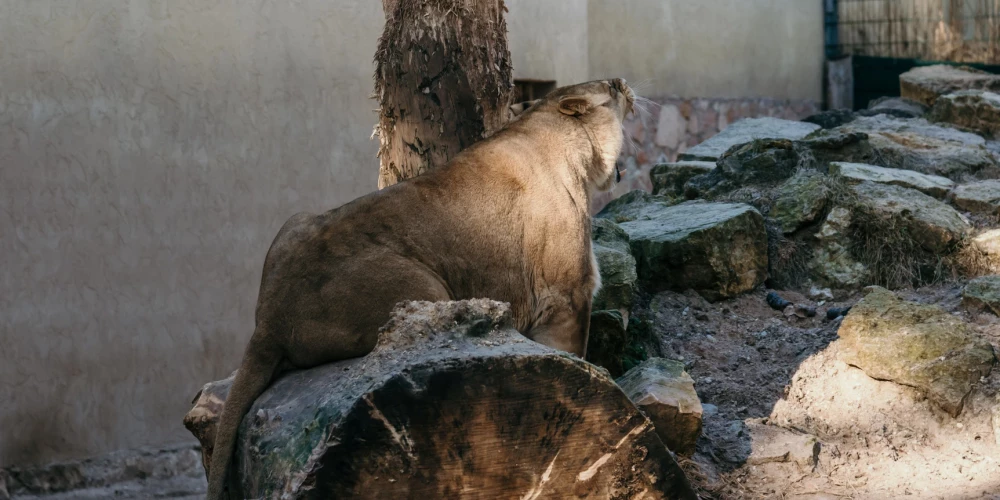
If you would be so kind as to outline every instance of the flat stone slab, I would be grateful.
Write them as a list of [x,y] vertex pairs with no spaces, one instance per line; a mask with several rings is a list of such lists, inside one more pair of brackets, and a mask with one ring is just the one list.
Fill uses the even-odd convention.
[[918,190],[923,193],[943,200],[951,190],[955,187],[955,183],[948,178],[916,172],[909,170],[889,168],[866,164],[842,162],[831,162],[829,169],[830,175],[839,175],[852,184],[869,181],[881,184],[895,185]]
[[974,309],[990,309],[995,315],[1000,315],[1000,275],[991,275],[973,279],[967,284],[963,290],[963,304]]
[[597,261],[602,286],[594,298],[593,311],[614,310],[619,312],[627,324],[638,279],[635,260],[631,253],[628,233],[609,219],[595,218],[592,223],[592,248]]
[[778,139],[799,140],[821,128],[818,124],[781,119],[770,117],[763,117],[738,120],[716,135],[690,149],[678,156],[678,160],[689,161],[716,161],[731,147],[750,142],[757,139]]
[[949,123],[967,129],[973,130],[988,138],[1000,139],[1000,94],[992,92],[979,90],[966,90],[945,95],[938,98],[930,114],[930,120]]
[[1000,180],[986,180],[957,186],[952,194],[952,201],[954,205],[963,210],[970,212],[992,215],[1000,215]]
[[733,297],[753,289],[767,278],[767,238],[763,216],[750,205],[735,203],[712,203],[701,201],[691,201],[672,206],[642,192],[633,192],[611,203],[597,216],[614,219],[629,235],[632,254],[636,259],[639,279],[653,289],[694,290],[710,301]]
[[923,119],[903,119],[885,115],[877,115],[859,118],[832,131],[846,134],[859,133],[867,134],[870,147],[875,153],[871,159],[838,158],[858,163],[877,163],[881,166],[907,170],[959,180],[971,175],[992,175],[1000,172],[1000,166],[992,153],[986,149],[986,140],[979,135],[935,124]]
[[975,89],[996,91],[1000,91],[1000,75],[993,74],[969,67],[958,67],[950,65],[933,65],[929,66],[918,67],[900,75],[900,84],[901,96],[920,102],[928,106],[933,106],[940,96],[963,90],[971,90]]
[[615,381],[629,398],[653,423],[657,433],[670,450],[681,455],[689,456],[694,453],[697,440],[701,434],[703,407],[695,390],[693,379],[686,373],[682,362],[659,358],[649,358]]
[[838,331],[841,360],[862,370],[870,377],[914,387],[925,392],[928,399],[956,418],[962,411],[966,398],[981,378],[989,375],[996,360],[991,343],[977,336],[967,323],[936,305],[925,305],[904,301],[891,292],[881,287],[870,287],[867,295],[853,307],[842,323]]
[[869,181],[865,181],[853,187],[862,203],[884,215],[900,217],[904,222],[911,236],[925,249],[936,254],[944,254],[956,243],[968,235],[971,228],[962,216],[952,207],[932,197],[915,190],[894,185],[880,184]]

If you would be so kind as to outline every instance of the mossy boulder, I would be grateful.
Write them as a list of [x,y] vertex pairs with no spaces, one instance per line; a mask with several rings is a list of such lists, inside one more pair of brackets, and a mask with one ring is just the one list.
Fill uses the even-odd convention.
[[593,311],[610,310],[618,311],[626,324],[632,305],[638,278],[635,259],[631,253],[628,233],[612,221],[604,218],[594,218],[592,226],[593,250],[598,264],[602,285],[594,299]]
[[970,281],[963,290],[963,304],[974,309],[989,309],[995,314],[1000,315],[1000,275],[991,275],[977,278]]
[[619,376],[624,372],[623,365],[623,360],[628,342],[626,327],[627,323],[620,312],[616,310],[598,310],[591,314],[590,326],[586,356],[586,361],[605,368],[613,376]]
[[856,260],[849,250],[850,242],[850,235],[851,213],[847,208],[837,207],[832,209],[818,231],[815,236],[815,246],[809,266],[814,278],[823,285],[839,289],[853,289],[861,285],[868,274],[868,268]]
[[905,236],[915,242],[926,251],[940,255],[948,253],[955,245],[969,234],[970,226],[958,212],[948,205],[932,197],[915,190],[893,185],[888,185],[865,181],[854,187],[861,207],[884,221],[890,219],[897,221],[899,225],[892,225],[893,230],[905,231]]
[[692,289],[711,301],[733,297],[757,287],[767,278],[767,237],[763,218],[757,210],[745,204],[692,201],[670,206],[648,195],[634,195],[626,202],[611,205],[597,217],[622,220],[619,225],[628,233],[631,251],[636,260],[639,281],[654,291],[666,289],[681,291]]
[[967,129],[975,131],[987,137],[1000,139],[1000,94],[992,92],[979,90],[964,90],[942,96],[938,98],[930,114],[930,119],[939,122],[946,122]]
[[693,177],[710,172],[716,168],[715,162],[697,161],[679,161],[679,162],[659,164],[652,168],[650,174],[653,185],[653,193],[658,195],[679,196],[684,193],[684,184]]
[[981,377],[989,375],[996,360],[991,344],[975,334],[968,324],[935,305],[924,305],[904,301],[888,290],[878,287],[871,287],[867,295],[853,307],[839,328],[839,357],[845,362],[859,368],[871,377],[914,387],[925,392],[928,399],[953,416],[961,414],[965,400]]
[[778,192],[775,202],[768,215],[778,224],[784,234],[790,234],[806,225],[814,222],[821,217],[829,201],[831,193],[826,177],[819,172],[804,170],[796,174],[778,188]]
[[952,194],[952,201],[954,205],[961,209],[969,212],[978,213],[989,215],[1000,215],[1000,180],[985,180],[962,185],[957,187]]

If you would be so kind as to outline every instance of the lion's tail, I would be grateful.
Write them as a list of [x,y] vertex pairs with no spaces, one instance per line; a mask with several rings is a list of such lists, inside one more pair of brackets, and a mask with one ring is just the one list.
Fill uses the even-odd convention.
[[[227,477],[235,448],[238,430],[243,418],[259,395],[267,388],[275,374],[283,356],[281,350],[270,345],[264,345],[267,340],[261,339],[261,327],[258,327],[249,343],[231,389],[225,403],[220,421],[216,431],[215,442],[209,470],[208,500],[223,500]],[[230,498],[235,498],[235,492],[230,492]]]

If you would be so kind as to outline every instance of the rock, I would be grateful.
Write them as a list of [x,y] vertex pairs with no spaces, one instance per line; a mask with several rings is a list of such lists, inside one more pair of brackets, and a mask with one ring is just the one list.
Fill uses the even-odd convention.
[[983,255],[986,264],[991,271],[996,273],[1000,273],[1000,229],[987,230],[981,234],[975,236],[972,241],[977,250]]
[[637,281],[636,262],[631,253],[628,233],[610,220],[596,217],[592,222],[593,250],[597,260],[602,283],[601,288],[594,298],[592,310],[613,310],[618,311],[626,324],[632,307]]
[[840,289],[849,289],[857,287],[867,275],[868,271],[864,265],[854,259],[848,250],[849,240],[849,229],[851,222],[851,212],[847,209],[840,206],[831,210],[826,219],[815,236],[817,243],[810,266],[814,276],[824,284]]
[[693,177],[710,172],[716,168],[716,164],[712,162],[694,161],[679,161],[681,162],[659,164],[653,167],[650,173],[653,185],[653,193],[659,195],[678,196],[683,194],[684,184]]
[[802,170],[780,186],[775,202],[767,216],[776,221],[784,234],[791,234],[806,225],[818,220],[826,208],[829,201],[830,193],[825,176],[815,171]]
[[918,67],[900,75],[900,88],[902,97],[911,99],[928,106],[933,106],[940,95],[950,94],[957,91],[978,89],[983,90],[1000,91],[1000,76],[966,66],[935,65]]
[[678,156],[679,160],[716,161],[727,151],[734,146],[747,143],[759,139],[783,139],[794,140],[801,139],[820,128],[820,126],[812,123],[779,119],[770,117],[752,118],[739,120],[731,124],[724,130],[698,145]]
[[907,137],[916,136],[938,140],[968,147],[975,147],[984,146],[986,142],[984,138],[976,134],[962,131],[952,127],[933,123],[925,119],[906,119],[886,115],[863,116],[837,129],[849,133],[886,134],[897,135]]
[[762,139],[735,146],[723,153],[717,164],[719,174],[735,186],[742,186],[748,184],[763,184],[781,181],[789,178],[796,172],[799,162],[799,155],[796,151],[792,141],[780,139]]
[[761,419],[749,419],[746,425],[751,437],[751,453],[747,460],[749,465],[758,465],[768,463],[795,463],[812,468],[817,465],[821,444],[815,436],[765,424]]
[[710,417],[718,414],[718,407],[715,405],[704,403],[706,404],[702,404],[703,418]]
[[817,311],[815,307],[803,304],[795,304],[794,309],[794,315],[800,318],[807,318],[816,317]]
[[878,159],[878,153],[868,141],[868,134],[863,132],[852,132],[839,128],[817,134],[799,143],[801,151],[807,152],[808,158],[805,166],[825,172],[828,164],[833,161],[845,161],[869,163]]
[[826,316],[828,320],[833,320],[837,318],[845,315],[849,313],[851,307],[834,307],[836,308],[831,308],[827,310]]
[[653,195],[641,190],[633,190],[609,202],[594,219],[602,218],[610,220],[618,224],[644,218],[649,218],[651,209],[654,213],[660,209],[674,205],[673,200],[663,196]]
[[810,298],[815,300],[819,300],[826,301],[833,300],[834,296],[832,292],[829,288],[822,288],[815,286],[811,286],[808,293]]
[[973,279],[967,284],[963,290],[963,304],[971,308],[982,310],[983,309],[989,309],[995,314],[1000,315],[1000,275],[991,275]]
[[619,376],[624,372],[623,365],[623,359],[628,341],[626,329],[627,322],[618,310],[600,310],[592,312],[590,326],[586,356],[586,361],[607,369],[613,377]]
[[928,111],[928,107],[917,101],[903,97],[891,97],[888,96],[875,99],[869,102],[867,111],[871,113],[865,115],[870,116],[880,113],[885,113],[896,117],[917,118],[923,117]]
[[992,176],[1000,172],[1000,167],[992,153],[985,148],[986,141],[981,136],[933,124],[923,119],[906,120],[883,115],[862,117],[826,133],[856,134],[865,133],[871,151],[848,152],[830,160],[872,164],[884,167],[911,170],[922,173],[945,177],[957,181],[971,175]]
[[870,287],[868,294],[851,309],[839,328],[840,360],[863,370],[870,377],[914,387],[924,391],[929,399],[955,418],[961,413],[966,398],[980,378],[989,375],[996,359],[990,342],[976,336],[968,324],[935,305],[924,305],[903,301],[890,291],[880,287]]
[[639,279],[655,290],[668,289],[678,291],[692,289],[710,301],[733,297],[756,287],[767,278],[767,238],[763,218],[758,211],[749,205],[728,203],[710,203],[702,201],[691,201],[672,206],[660,202],[649,194],[631,196],[628,203],[612,204],[597,216],[605,218],[621,219],[621,214],[629,214],[621,226],[629,235],[632,254],[636,259]]
[[629,398],[653,423],[657,433],[670,450],[680,455],[689,456],[694,453],[697,440],[701,433],[703,408],[694,387],[694,381],[684,370],[683,362],[651,357],[629,371],[616,381]]
[[955,183],[947,178],[939,176],[923,174],[909,170],[880,167],[873,165],[843,162],[830,162],[829,174],[842,177],[851,184],[855,184],[866,181],[870,181],[881,184],[889,184],[914,189],[939,199],[945,198],[950,190],[954,188]]
[[831,129],[852,121],[857,117],[853,111],[846,109],[831,109],[806,117],[801,121],[811,123],[819,126],[824,129]]
[[772,309],[780,311],[784,310],[788,307],[794,305],[789,301],[783,298],[775,291],[771,291],[766,294],[765,301]]
[[918,191],[898,186],[881,184],[865,181],[855,186],[854,190],[858,194],[860,203],[882,217],[898,217],[910,237],[926,250],[935,254],[945,254],[958,242],[968,235],[970,227],[960,214],[948,205]]
[[930,114],[930,120],[938,122],[946,122],[967,129],[975,131],[987,137],[1000,139],[1000,94],[978,90],[967,90],[941,96],[936,102]]
[[[481,299],[451,302],[405,302],[396,307],[391,320],[380,331],[378,344],[369,355],[287,373],[274,382],[256,401],[241,424],[238,436],[236,478],[245,498],[454,498],[458,497],[523,498],[526,492],[540,492],[540,477],[546,497],[565,498],[583,495],[589,498],[628,496],[625,492],[647,490],[653,498],[696,498],[682,471],[648,420],[604,371],[576,357],[528,340],[511,327],[508,304]],[[207,385],[201,393],[223,401],[233,379]],[[218,422],[216,410],[206,407],[198,419],[190,418],[198,406],[185,419],[185,424]]]
[[1000,180],[987,180],[958,186],[952,194],[952,203],[959,208],[965,211],[990,215],[1000,215]]
[[795,173],[805,170],[815,170],[826,171],[827,164],[832,161],[875,161],[879,154],[870,146],[867,133],[849,133],[838,131],[826,131],[802,141],[763,139],[735,146],[726,152],[718,162],[715,170],[693,177],[685,184],[684,195],[688,198],[716,198],[730,193],[739,188],[750,186],[768,187],[791,178]]

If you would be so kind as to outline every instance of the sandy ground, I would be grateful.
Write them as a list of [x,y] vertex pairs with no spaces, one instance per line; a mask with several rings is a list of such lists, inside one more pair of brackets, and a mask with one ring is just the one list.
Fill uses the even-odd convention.
[[[1000,499],[1000,428],[994,429],[994,417],[1000,427],[1000,370],[995,370],[974,392],[961,415],[954,419],[929,404],[917,390],[872,378],[838,360],[837,330],[841,320],[826,320],[826,308],[851,304],[861,296],[822,305],[798,293],[780,292],[789,301],[819,306],[816,318],[788,317],[766,305],[764,290],[734,300],[710,304],[694,294],[662,293],[652,297],[647,314],[653,315],[663,356],[684,360],[707,411],[697,453],[687,467],[704,498],[873,499],[901,498],[940,499]],[[937,304],[967,320],[996,347],[1000,346],[1000,319],[988,313],[964,311],[960,306],[961,284],[949,284],[900,293],[908,300]],[[808,456],[801,442],[819,441],[818,456],[796,461],[796,456]],[[774,452],[770,435],[757,430],[771,431],[794,444],[776,443],[789,457]],[[763,450],[763,462],[750,458]]]

